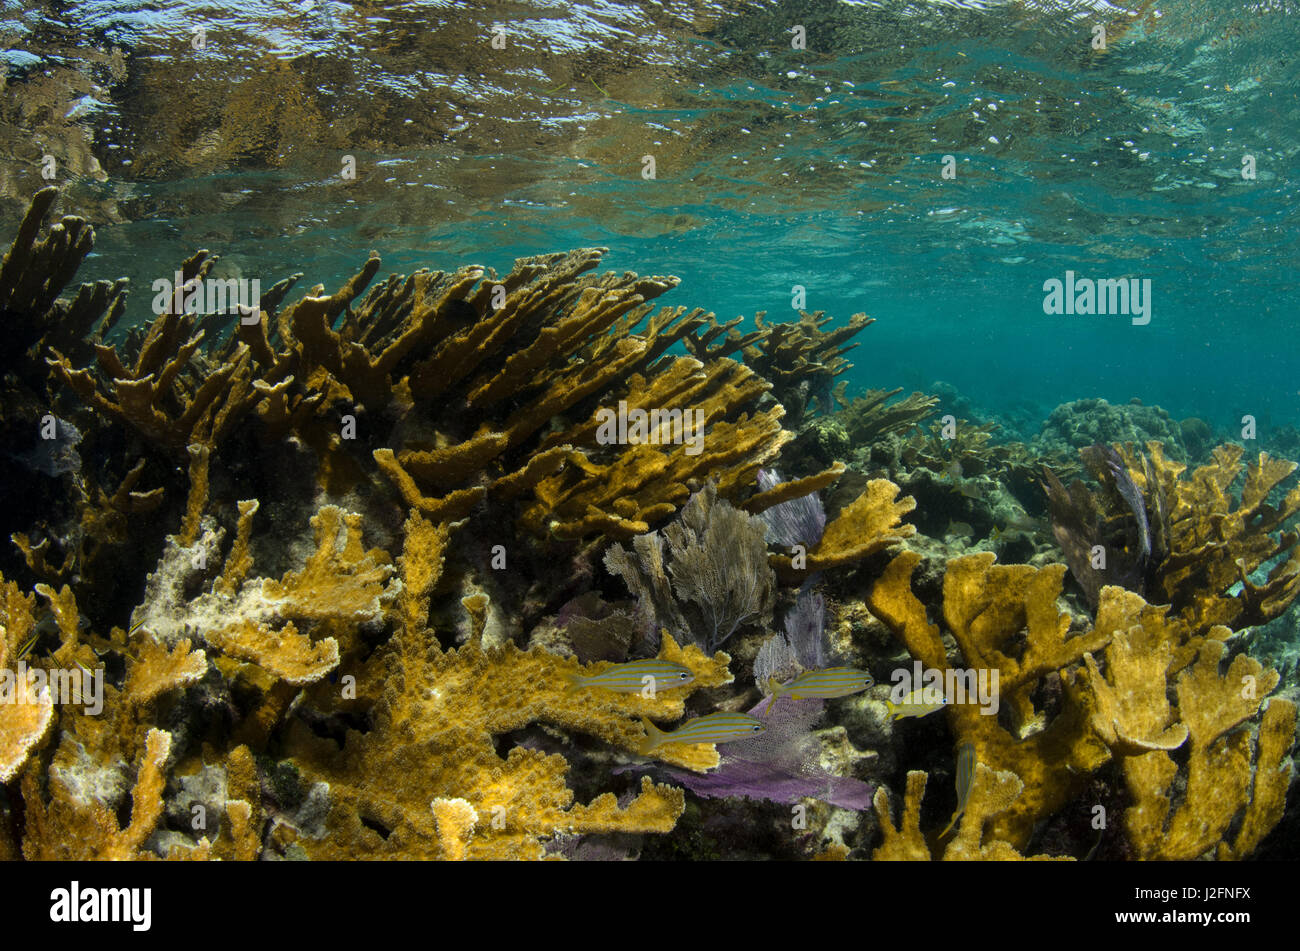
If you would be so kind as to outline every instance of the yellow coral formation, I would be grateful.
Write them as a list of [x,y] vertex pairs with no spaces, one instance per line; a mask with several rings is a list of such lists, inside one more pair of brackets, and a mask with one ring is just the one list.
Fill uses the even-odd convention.
[[48,808],[37,790],[34,773],[28,772],[23,779],[23,794],[28,807],[24,856],[29,860],[85,860],[96,859],[121,860],[145,857],[142,848],[163,811],[162,795],[165,783],[165,765],[171,749],[171,734],[151,728],[145,739],[145,746],[132,793],[131,819],[126,828],[121,828],[111,810],[96,800],[73,807],[72,800],[56,795]]
[[[415,515],[408,522],[408,546],[401,560],[404,591],[399,630],[385,650],[363,663],[353,661],[344,671],[356,675],[358,696],[373,698],[372,728],[364,734],[349,732],[342,751],[297,725],[290,729],[289,751],[308,775],[329,781],[332,801],[326,838],[300,842],[310,856],[323,857],[361,854],[486,858],[540,858],[544,839],[562,832],[667,831],[684,805],[681,793],[644,780],[640,795],[621,808],[608,793],[585,806],[572,804],[573,794],[563,780],[568,766],[563,757],[515,747],[502,759],[493,748],[492,737],[537,722],[552,723],[631,752],[641,743],[640,716],[672,719],[682,715],[685,691],[665,691],[653,699],[601,691],[565,692],[576,662],[540,650],[486,649],[475,639],[457,650],[442,651],[422,622],[422,602],[435,581],[448,533]],[[725,653],[709,658],[694,647],[680,648],[666,635],[660,657],[690,666],[695,675],[694,688],[730,682]],[[710,745],[664,751],[664,761],[698,770],[717,764],[717,753]],[[323,706],[339,703],[333,692],[317,687],[313,699]]]
[[[93,409],[136,430],[151,445],[180,458],[191,443],[214,448],[264,398],[264,392],[253,388],[248,347],[242,345],[213,359],[200,350],[206,331],[195,329],[198,318],[173,306],[156,316],[126,363],[115,346],[100,343],[94,346],[98,372],[74,366],[71,358],[52,348],[49,360],[53,373]],[[216,259],[200,251],[181,265],[184,284],[205,279]]]
[[[168,649],[142,630],[127,658],[121,690],[104,681],[101,698],[102,710],[88,707],[87,687],[82,687],[82,704],[65,703],[60,706],[58,732],[44,785],[37,779],[43,767],[24,770],[20,788],[27,815],[21,851],[29,859],[147,858],[144,845],[161,815],[166,766],[171,750],[171,733],[151,727],[152,711],[166,693],[196,682],[208,669],[203,651],[191,651],[187,641]],[[78,610],[69,590],[56,593],[42,585],[37,588],[50,599],[63,640],[49,660],[65,670],[78,669],[82,677],[105,676],[95,651],[79,637]],[[117,788],[129,763],[135,765],[130,823],[121,829],[114,814],[115,803],[102,801],[103,789]]]
[[892,433],[901,433],[910,430],[931,414],[939,399],[915,391],[904,399],[891,403],[886,402],[901,392],[901,387],[893,390],[868,390],[862,395],[853,399],[837,416],[843,423],[855,445],[869,445]]
[[798,561],[790,555],[772,554],[771,563],[785,583],[797,582],[811,573],[856,562],[898,543],[915,534],[915,525],[901,524],[901,519],[915,508],[915,500],[910,497],[897,498],[899,487],[888,480],[876,479],[870,481],[859,497],[844,508],[836,518],[827,525],[821,540]]
[[[1291,488],[1276,507],[1268,502],[1269,495],[1298,468],[1295,462],[1273,458],[1263,452],[1242,467],[1243,448],[1234,444],[1213,449],[1213,461],[1184,478],[1186,467],[1166,457],[1159,443],[1148,443],[1149,471],[1128,447],[1123,447],[1131,478],[1151,496],[1159,494],[1152,511],[1166,513],[1168,555],[1158,571],[1161,599],[1169,601],[1195,631],[1203,632],[1218,624],[1236,628],[1262,624],[1281,614],[1300,593],[1300,539],[1292,524],[1300,511],[1300,486]],[[1275,561],[1264,584],[1256,586],[1249,578],[1259,567]],[[1229,490],[1241,478],[1240,501],[1235,503]],[[1238,581],[1243,586],[1237,595],[1228,592]]]
[[[1196,858],[1212,848],[1238,815],[1246,815],[1244,830],[1224,855],[1250,852],[1281,816],[1280,788],[1286,783],[1284,731],[1294,731],[1294,705],[1274,698],[1260,730],[1259,754],[1252,765],[1249,730],[1232,732],[1255,714],[1279,676],[1240,654],[1223,675],[1218,670],[1228,629],[1213,630],[1204,638],[1190,639],[1188,627],[1134,594],[1114,586],[1103,588],[1095,627],[1071,635],[1071,618],[1057,609],[1065,566],[998,566],[990,553],[950,560],[944,580],[943,617],[968,667],[997,669],[1003,700],[1012,706],[1013,733],[973,704],[952,703],[946,715],[958,742],[974,744],[980,764],[1013,775],[1022,788],[992,820],[989,831],[1012,848],[1021,848],[1037,822],[1056,812],[1082,789],[1083,779],[1113,757],[1118,758],[1135,805],[1125,815],[1125,831],[1141,858]],[[939,628],[931,623],[908,583],[920,556],[907,551],[896,557],[869,596],[870,607],[926,666],[945,672],[949,667]],[[1049,722],[1032,700],[1044,679],[1060,676],[1063,686],[1059,707]],[[1191,737],[1186,787],[1177,798],[1172,790],[1179,767],[1166,751],[1178,748]],[[1179,675],[1175,658],[1190,649],[1197,661]],[[1170,686],[1178,697],[1176,710],[1167,699]],[[1095,656],[1104,647],[1105,673]]]
[[[1243,466],[1241,446],[1225,445],[1213,449],[1211,462],[1188,474],[1186,466],[1166,457],[1162,444],[1152,441],[1144,454],[1132,445],[1094,446],[1080,450],[1080,456],[1104,488],[1097,493],[1076,479],[1067,490],[1055,473],[1044,467],[1054,531],[1089,602],[1095,605],[1102,585],[1123,584],[1155,601],[1171,604],[1176,615],[1200,638],[1219,625],[1236,629],[1263,624],[1281,615],[1300,593],[1300,535],[1294,522],[1300,513],[1300,485],[1284,490],[1282,484],[1294,473],[1298,464],[1262,453]],[[1109,564],[1092,565],[1090,554],[1098,544],[1110,550]],[[1267,566],[1269,574],[1260,581],[1254,576]]]
[[[339,489],[362,478],[366,459],[352,456],[323,414],[339,404],[347,415],[390,408],[413,423],[401,444],[371,449],[374,466],[392,481],[403,501],[437,522],[462,519],[489,496],[505,500],[533,491],[523,524],[539,535],[579,536],[606,533],[629,538],[671,515],[697,483],[712,475],[726,498],[749,493],[758,467],[770,462],[791,435],[780,427],[781,406],[759,413],[750,410],[771,384],[734,360],[677,358],[660,366],[662,352],[702,322],[701,312],[668,307],[653,316],[648,301],[676,285],[676,279],[584,274],[598,264],[605,248],[520,259],[505,278],[478,266],[389,280],[358,301],[381,264],[375,256],[335,294],[315,290],[278,314],[267,300],[257,322],[238,324],[236,336],[207,353],[201,347],[206,332],[191,314],[163,313],[154,320],[131,358],[124,360],[113,346],[96,347],[97,369],[76,367],[72,358],[53,350],[52,372],[99,414],[132,427],[156,448],[177,457],[193,444],[213,452],[246,419],[259,418],[270,436],[298,435],[320,455],[322,484]],[[597,437],[599,411],[622,406],[688,421],[706,448],[683,443],[683,431],[618,446]],[[194,456],[185,540],[193,541],[206,497],[206,457]],[[850,327],[820,335],[820,355],[842,370],[836,343],[860,328],[856,321]],[[185,281],[205,279],[215,260],[201,251],[182,266]],[[460,404],[464,411],[453,417],[427,408]],[[770,331],[774,340],[788,335],[783,325]],[[640,375],[654,362],[651,378]]]
[[6,315],[7,349],[17,354],[35,347],[38,354],[57,346],[85,348],[87,338],[100,338],[116,323],[125,305],[126,282],[100,281],[93,285],[83,285],[72,303],[57,298],[94,245],[94,229],[81,217],[65,216],[37,241],[40,225],[58,197],[57,189],[48,186],[35,194],[11,246],[0,265],[0,308]]
[[832,320],[821,311],[811,313],[800,311],[799,321],[768,324],[764,312],[760,311],[754,317],[755,330],[742,335],[735,328],[741,318],[720,325],[712,314],[707,315],[708,328],[686,333],[683,338],[689,350],[700,360],[715,360],[737,353],[742,354],[746,365],[772,384],[776,397],[797,420],[803,416],[809,397],[816,396],[823,402],[823,412],[830,412],[832,382],[852,365],[842,355],[859,345],[845,343],[875,321],[862,313],[852,315],[847,323],[830,331],[821,329]]
[[1297,715],[1295,704],[1276,697],[1267,704],[1260,722],[1256,744],[1254,780],[1246,805],[1242,823],[1233,842],[1219,842],[1216,855],[1221,860],[1241,859],[1251,854],[1281,819],[1285,809],[1287,791],[1295,769],[1288,755],[1296,739]]
[[[999,861],[1022,860],[1026,857],[1001,838],[986,835],[989,820],[1010,808],[1024,787],[1014,772],[995,771],[977,762],[972,787],[957,833],[942,854],[944,861]],[[928,777],[924,771],[908,771],[902,813],[897,828],[891,821],[888,795],[883,786],[877,789],[873,801],[884,839],[873,855],[874,860],[932,860],[931,848],[919,826],[920,808]],[[1058,858],[1053,856],[1039,855],[1029,857],[1036,860]]]
[[205,638],[207,643],[230,656],[254,662],[277,677],[292,685],[302,685],[320,679],[336,667],[339,661],[338,643],[331,637],[315,643],[308,637],[298,633],[295,625],[290,621],[277,631],[248,618],[240,622],[209,632]]
[[751,514],[758,514],[776,505],[800,498],[821,490],[831,484],[846,471],[846,466],[842,463],[837,462],[827,469],[803,478],[785,481],[753,496],[739,508]]
[[[1278,684],[1277,672],[1264,670],[1259,662],[1239,654],[1222,674],[1218,671],[1225,645],[1214,639],[1203,643],[1196,662],[1179,676],[1176,683],[1180,726],[1189,739],[1185,787],[1177,798],[1173,787],[1180,767],[1161,749],[1141,753],[1123,761],[1124,777],[1135,802],[1124,814],[1126,830],[1139,858],[1191,860],[1219,847],[1220,858],[1239,857],[1249,853],[1281,818],[1284,798],[1279,789],[1289,781],[1290,766],[1281,764],[1295,733],[1296,711],[1291,701],[1273,698],[1260,728],[1257,754],[1252,764],[1250,731],[1235,729],[1257,712],[1264,696]],[[1235,818],[1243,812],[1246,818],[1236,838],[1230,842],[1224,837]]]
[[[1046,725],[1030,699],[1041,680],[1107,642],[1109,636],[1101,630],[1068,639],[1069,617],[1056,609],[1065,569],[1061,564],[1044,568],[993,565],[994,555],[981,553],[950,560],[944,580],[943,616],[962,652],[967,668],[998,669],[1000,697],[1011,704],[1014,734],[974,703],[953,703],[946,712],[958,744],[969,742],[975,745],[977,760],[997,772],[1011,770],[1025,787],[1012,805],[994,820],[994,834],[1021,848],[1036,822],[1060,809],[1080,788],[1083,777],[1106,761],[1109,755],[1103,743],[1088,729],[1084,708],[1067,693],[1059,713]],[[873,612],[887,623],[913,654],[928,667],[945,673],[949,668],[939,629],[928,621],[924,607],[910,589],[910,577],[920,557],[910,551],[896,557],[870,592],[868,602]],[[1024,631],[1024,646],[1017,651],[1013,646]]]
[[23,595],[17,585],[0,579],[0,658],[0,674],[9,695],[0,706],[0,784],[9,783],[17,774],[31,753],[44,741],[54,718],[53,701],[49,693],[39,693],[19,671],[19,650],[34,629],[34,598]]
[[[289,751],[307,775],[328,778],[331,806],[324,839],[296,836],[289,827],[277,827],[309,855],[401,854],[441,858],[541,857],[545,839],[565,832],[669,831],[683,808],[682,792],[644,780],[639,795],[622,806],[608,793],[585,805],[573,803],[565,758],[520,747],[499,758],[491,738],[533,722],[552,723],[632,752],[642,741],[640,717],[680,718],[687,690],[664,691],[654,699],[599,691],[565,692],[576,662],[537,649],[488,651],[475,639],[458,650],[442,651],[426,625],[429,595],[437,582],[451,530],[411,515],[396,598],[383,598],[383,611],[399,628],[385,649],[363,661],[349,654],[348,669],[363,700],[373,702],[374,726],[364,734],[350,733],[341,753],[296,722],[289,730]],[[67,713],[46,794],[30,772],[22,787],[29,818],[23,847],[28,857],[139,857],[161,814],[169,735],[147,727],[149,712],[165,694],[196,682],[209,669],[204,653],[183,639],[168,646],[145,625],[111,643],[128,656],[121,691],[106,684],[103,717]],[[271,602],[313,606],[316,620],[352,618],[375,593],[385,559],[363,550],[356,521],[329,507],[315,519],[317,550],[303,570],[258,585]],[[259,854],[262,822],[255,770],[247,748],[239,746],[225,758],[229,795],[219,836],[169,850],[172,857],[250,859]],[[73,779],[86,762],[138,762],[131,823],[121,829],[103,804],[86,798]],[[203,633],[205,644],[252,659],[289,684],[315,677],[294,677],[280,659],[309,645],[272,650],[263,641],[273,633],[246,620]],[[709,657],[693,647],[682,648],[665,635],[660,657],[691,667],[698,688],[731,682],[725,653]],[[66,636],[60,651],[93,659],[88,647],[74,644],[79,615],[70,594],[43,589]],[[718,764],[712,745],[665,748],[664,761],[699,770]],[[29,624],[33,602],[9,585],[16,631]],[[325,708],[342,700],[337,688],[321,683],[313,700]],[[246,565],[221,575],[243,594],[253,582],[241,580]],[[392,828],[392,835],[380,841],[366,824]],[[292,624],[277,635],[293,639]],[[332,640],[314,646],[337,650]],[[244,522],[255,507],[243,507]]]
[[[378,623],[385,615],[380,601],[388,596],[387,582],[393,571],[388,554],[380,549],[366,551],[361,542],[360,517],[334,506],[323,506],[311,520],[316,548],[300,571],[287,571],[281,579],[244,577],[253,562],[247,550],[247,536],[258,505],[251,501],[240,503],[240,521],[234,546],[211,591],[179,604],[176,590],[192,567],[187,565],[187,547],[173,536],[171,551],[150,581],[150,599],[136,612],[136,621],[171,644],[193,629],[205,644],[229,656],[251,662],[288,684],[301,685],[322,678],[338,665],[341,645],[354,642],[358,623]],[[299,625],[310,625],[311,633],[300,633]]]
[[[751,418],[739,412],[769,389],[751,370],[731,361],[679,359],[648,383],[637,373],[701,320],[699,312],[667,307],[652,317],[647,301],[676,285],[674,279],[583,275],[598,264],[605,249],[584,249],[570,254],[520,259],[507,277],[472,266],[451,274],[418,272],[404,283],[390,280],[350,307],[379,265],[373,257],[349,284],[331,297],[309,296],[275,318],[279,343],[273,346],[269,315],[239,331],[267,388],[294,377],[330,401],[351,400],[373,410],[395,403],[409,411],[412,400],[443,405],[461,399],[477,427],[458,430],[465,420],[436,423],[428,438],[373,451],[373,458],[406,503],[437,522],[461,519],[491,494],[506,499],[533,488],[538,501],[523,522],[539,534],[592,534],[609,530],[626,537],[671,514],[689,491],[684,484],[709,472],[746,489],[756,468],[769,460],[788,437],[776,421],[780,410]],[[710,450],[700,459],[678,444],[670,454],[646,444],[605,448],[612,461],[590,462],[587,454],[599,448],[594,417],[541,435],[541,430],[587,400],[596,396],[637,409],[703,413]],[[583,478],[595,476],[601,489],[618,488],[621,511]],[[278,398],[265,409],[281,419],[289,412]],[[576,485],[559,470],[580,474]],[[645,331],[632,331],[645,318]],[[464,326],[470,312],[479,318]]]
[[149,703],[165,692],[197,682],[207,672],[207,658],[202,650],[191,651],[189,640],[183,640],[169,649],[145,633],[128,668],[123,691],[125,697],[130,703],[143,706]]
[[689,497],[692,484],[716,478],[721,496],[734,500],[752,489],[759,467],[770,464],[791,437],[780,425],[784,410],[780,406],[728,420],[736,411],[756,401],[770,386],[745,366],[723,358],[706,365],[690,358],[678,358],[648,381],[638,373],[629,380],[627,395],[619,398],[630,412],[682,407],[677,418],[689,420],[683,413],[698,413],[699,442],[693,447],[689,440],[667,438],[622,447],[607,465],[592,461],[588,455],[600,449],[598,434],[602,410],[611,411],[619,402],[593,410],[590,417],[568,429],[551,434],[541,444],[543,452],[569,447],[568,465],[539,480],[534,493],[537,501],[526,508],[520,522],[535,533],[575,538],[600,532],[622,540],[646,531],[670,515]]
[[1164,642],[1157,643],[1147,652],[1134,645],[1125,634],[1117,630],[1106,650],[1107,677],[1103,677],[1092,654],[1084,654],[1096,708],[1091,722],[1098,735],[1118,755],[1136,754],[1156,749],[1172,750],[1181,745],[1188,735],[1185,724],[1173,723],[1174,715],[1165,695],[1166,677],[1172,654],[1172,646]]

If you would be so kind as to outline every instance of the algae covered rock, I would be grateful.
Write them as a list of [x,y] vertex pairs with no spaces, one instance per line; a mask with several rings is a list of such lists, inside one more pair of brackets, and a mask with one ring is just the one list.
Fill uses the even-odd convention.
[[1146,406],[1136,399],[1127,404],[1111,404],[1106,399],[1092,398],[1061,404],[1053,410],[1033,444],[1040,451],[1072,455],[1074,450],[1098,443],[1131,443],[1142,444],[1154,440],[1164,443],[1167,455],[1180,460],[1187,458],[1183,426],[1160,406]]
[[837,460],[847,458],[851,455],[853,447],[848,431],[842,421],[836,417],[819,417],[805,426],[792,445],[791,455],[821,465],[828,465]]

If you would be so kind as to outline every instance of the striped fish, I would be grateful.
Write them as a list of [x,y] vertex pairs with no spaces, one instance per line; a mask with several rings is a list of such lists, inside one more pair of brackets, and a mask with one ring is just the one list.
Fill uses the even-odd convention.
[[847,667],[834,668],[805,671],[788,684],[782,686],[771,676],[768,682],[768,689],[771,699],[767,708],[768,713],[779,698],[785,696],[795,700],[811,698],[827,699],[851,695],[869,688],[875,683],[869,672]]
[[19,647],[14,660],[23,660],[33,649],[45,632],[38,626],[33,631]]
[[965,810],[973,783],[977,759],[974,745],[970,743],[965,743],[959,749],[956,762],[956,780],[957,802],[956,809],[947,826],[939,835],[943,836],[951,829]]
[[[18,648],[15,660],[21,660],[31,653],[42,637],[48,635],[61,639],[61,631],[58,625],[56,615],[47,608],[33,627],[31,632]],[[78,625],[81,630],[89,629],[89,620],[83,616],[79,616]]]
[[895,704],[891,699],[885,701],[890,714],[895,720],[911,717],[923,717],[934,711],[942,708],[948,701],[946,696],[941,696],[938,701],[926,699],[927,688],[919,688],[906,696],[902,703]]
[[665,743],[684,743],[693,744],[725,742],[755,736],[764,732],[767,727],[757,718],[744,713],[717,712],[689,720],[674,732],[661,731],[647,719],[643,718],[642,723],[647,735],[640,752],[647,754]]
[[694,674],[688,667],[677,663],[654,659],[648,659],[613,665],[595,675],[585,676],[574,674],[568,674],[569,684],[566,693],[590,687],[595,687],[622,693],[639,693],[650,684],[646,679],[652,677],[655,692],[687,685],[694,681]]

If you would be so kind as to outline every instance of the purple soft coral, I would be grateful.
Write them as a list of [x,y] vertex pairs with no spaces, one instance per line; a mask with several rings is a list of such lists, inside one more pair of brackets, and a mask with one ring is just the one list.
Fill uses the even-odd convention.
[[808,732],[823,713],[824,703],[817,699],[785,700],[768,715],[769,700],[765,699],[748,712],[756,716],[761,712],[768,731],[752,739],[733,742],[723,748],[721,765],[710,773],[700,774],[669,767],[662,768],[675,780],[703,798],[720,798],[736,796],[791,804],[802,797],[813,797],[843,808],[859,810],[870,806],[873,788],[862,780],[834,775],[816,764],[819,742]]
[[807,585],[800,591],[795,604],[784,620],[786,634],[802,667],[809,670],[822,668],[826,665],[825,628],[825,599],[821,593],[812,591]]
[[[767,524],[767,541],[787,547],[798,545],[809,547],[815,545],[821,540],[826,524],[825,511],[816,492],[772,506],[758,516]],[[781,483],[781,477],[776,470],[759,469],[758,482],[761,491],[767,491]]]

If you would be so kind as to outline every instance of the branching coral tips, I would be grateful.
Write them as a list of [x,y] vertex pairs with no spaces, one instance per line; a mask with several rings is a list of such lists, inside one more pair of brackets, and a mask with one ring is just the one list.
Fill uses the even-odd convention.
[[783,696],[797,700],[813,698],[824,699],[842,697],[860,692],[874,685],[874,680],[870,673],[854,668],[839,667],[806,671],[800,674],[788,684],[780,685],[773,676],[768,679],[768,689],[771,699],[768,710]]
[[678,663],[655,659],[648,659],[613,665],[592,676],[570,674],[567,692],[593,687],[624,693],[635,693],[644,692],[652,696],[658,691],[685,686],[694,681],[694,675],[690,668]]
[[668,732],[661,731],[647,719],[643,718],[642,723],[647,735],[640,752],[647,754],[665,743],[684,743],[693,744],[725,742],[755,736],[764,732],[767,727],[757,718],[744,713],[716,712],[687,721],[676,731]]

